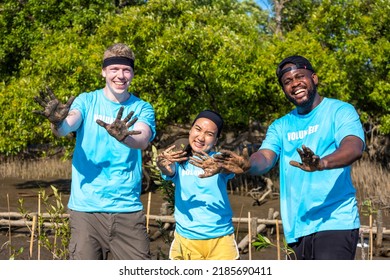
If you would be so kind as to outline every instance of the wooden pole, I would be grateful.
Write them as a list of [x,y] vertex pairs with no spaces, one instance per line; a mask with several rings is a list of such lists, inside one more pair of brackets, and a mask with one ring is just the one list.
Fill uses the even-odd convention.
[[30,241],[30,258],[32,258],[33,247],[34,241],[35,228],[36,224],[37,216],[35,215],[33,216],[32,227]]
[[54,239],[53,243],[52,258],[54,260],[56,256],[56,252],[57,238],[57,228],[55,228]]
[[251,215],[249,211],[248,214],[248,238],[249,242],[248,246],[249,258],[250,261],[252,258],[252,240],[251,223]]
[[[10,215],[8,220],[9,236],[9,256],[11,256],[12,252],[12,241],[11,234],[12,236],[11,231],[11,226]],[[8,211],[10,214],[10,206],[9,199],[9,195],[7,192],[7,203]]]
[[378,209],[377,214],[377,222],[376,239],[375,246],[376,250],[375,255],[378,256],[379,256],[382,249],[383,233],[383,221],[382,210],[380,209]]
[[277,259],[279,260],[281,259],[280,254],[280,243],[279,230],[279,226],[278,219],[275,220],[276,230],[276,234],[277,242],[276,240],[277,252]]
[[359,232],[360,236],[361,252],[361,259],[364,260],[365,260],[365,255],[364,240],[364,232],[360,230]]
[[[272,220],[273,218],[274,212],[274,208],[269,208],[268,213],[268,217],[267,215],[268,220]],[[267,230],[267,236],[270,240],[272,234],[273,228],[274,227],[268,227]]]
[[39,191],[38,198],[38,260],[40,260],[40,256],[41,242],[40,240],[41,236],[41,226],[40,228],[39,222],[41,211],[41,194]]
[[147,211],[147,216],[146,223],[147,233],[149,233],[149,219],[150,213],[151,197],[151,192],[149,192],[148,195]]
[[373,258],[373,238],[372,221],[372,214],[370,214],[369,217],[369,226],[370,230],[369,235],[369,259],[372,260]]
[[236,241],[237,241],[239,233],[240,221],[241,221],[242,213],[244,205],[242,203],[241,208],[239,218],[237,226],[236,235]]

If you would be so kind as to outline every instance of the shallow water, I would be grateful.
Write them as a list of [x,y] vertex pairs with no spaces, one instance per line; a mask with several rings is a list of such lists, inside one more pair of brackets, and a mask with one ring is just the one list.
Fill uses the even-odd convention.
[[53,193],[50,187],[52,185],[56,187],[60,192],[65,203],[69,199],[70,185],[70,179],[55,178],[51,178],[43,180],[24,180],[16,178],[4,178],[0,180],[0,212],[5,212],[9,211],[13,212],[18,211],[19,205],[19,199],[23,199],[25,208],[33,212],[37,211],[38,207],[38,194],[40,190],[44,190],[49,193]]

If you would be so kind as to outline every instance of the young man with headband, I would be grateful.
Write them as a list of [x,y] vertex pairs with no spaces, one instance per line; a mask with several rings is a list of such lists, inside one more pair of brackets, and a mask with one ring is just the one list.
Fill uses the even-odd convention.
[[142,172],[142,150],[146,149],[155,136],[155,113],[151,105],[132,94],[128,90],[134,76],[134,53],[126,44],[117,43],[107,48],[103,56],[102,75],[105,79],[105,87],[91,92],[84,92],[75,98],[71,97],[66,104],[61,104],[49,88],[35,99],[45,110],[36,112],[49,119],[53,133],[58,136],[63,136],[76,131],[76,142],[72,162],[72,172],[71,193],[68,205],[70,215],[71,237],[69,248],[70,259],[85,260],[107,259],[110,252],[112,259],[133,260],[141,260],[150,259],[150,244],[145,225],[145,217],[140,199]]

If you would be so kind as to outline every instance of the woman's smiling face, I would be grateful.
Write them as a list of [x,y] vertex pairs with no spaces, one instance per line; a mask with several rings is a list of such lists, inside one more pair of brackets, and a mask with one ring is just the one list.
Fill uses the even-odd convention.
[[198,152],[202,151],[207,153],[212,149],[217,142],[218,127],[214,122],[206,118],[198,118],[195,122],[191,128],[189,135],[189,143],[193,151],[194,152]]

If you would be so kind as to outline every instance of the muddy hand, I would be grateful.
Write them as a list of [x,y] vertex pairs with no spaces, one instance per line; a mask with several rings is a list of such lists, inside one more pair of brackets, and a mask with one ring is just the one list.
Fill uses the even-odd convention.
[[314,154],[314,152],[309,148],[304,145],[302,145],[302,149],[297,148],[297,152],[299,153],[302,163],[300,163],[296,161],[290,161],[290,165],[297,167],[305,171],[311,172],[321,170],[319,165],[320,161],[320,157]]
[[250,168],[250,164],[249,160],[248,149],[245,147],[243,150],[243,155],[241,156],[231,151],[227,150],[221,150],[219,154],[214,154],[215,161],[219,163],[222,168],[223,168],[225,173],[230,172],[230,173],[241,174],[246,173]]
[[164,174],[172,174],[173,172],[173,167],[174,162],[182,162],[188,160],[187,153],[187,152],[182,150],[178,151],[173,151],[176,145],[172,145],[161,153],[157,155],[156,162],[156,163],[160,170],[162,170]]
[[176,151],[172,150],[175,148],[175,145],[172,145],[161,153],[157,155],[157,164],[165,165],[174,163],[175,162],[180,162],[188,160],[187,153],[187,152],[183,150]]
[[119,110],[117,116],[115,120],[112,124],[109,124],[99,119],[96,120],[97,124],[98,124],[106,129],[109,134],[115,138],[120,142],[122,142],[127,136],[141,134],[141,131],[129,130],[129,126],[130,128],[138,119],[139,118],[135,117],[131,120],[130,120],[135,112],[131,111],[122,121],[123,110],[124,112],[124,107],[122,106]]
[[71,96],[66,104],[62,104],[56,97],[50,88],[46,86],[46,91],[40,91],[40,96],[35,96],[34,99],[42,108],[43,106],[43,111],[35,110],[32,112],[38,114],[45,116],[54,126],[58,127],[61,122],[66,118],[69,112],[71,105],[76,97]]
[[221,168],[219,164],[215,161],[213,157],[211,157],[206,153],[202,151],[201,153],[194,153],[194,155],[198,157],[190,157],[190,163],[204,170],[204,173],[199,175],[200,178],[204,178],[209,177],[221,172]]

